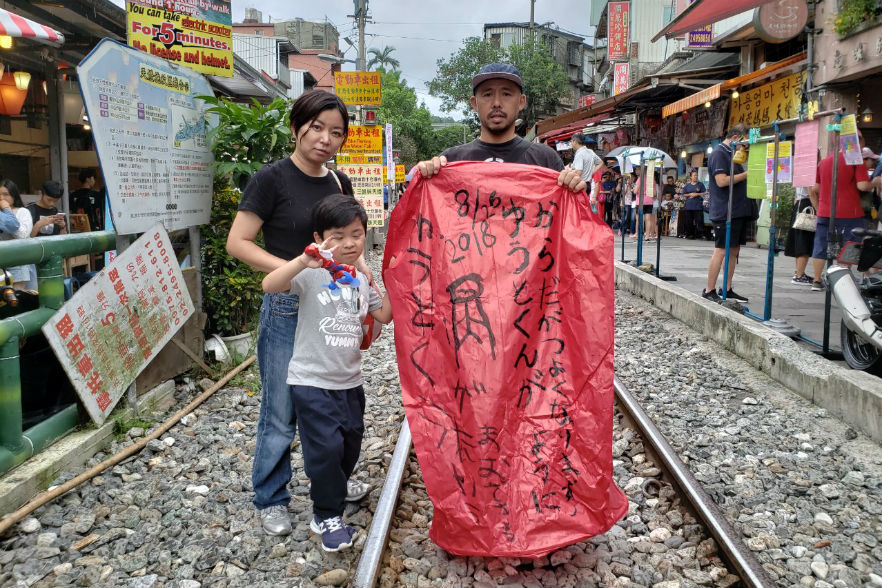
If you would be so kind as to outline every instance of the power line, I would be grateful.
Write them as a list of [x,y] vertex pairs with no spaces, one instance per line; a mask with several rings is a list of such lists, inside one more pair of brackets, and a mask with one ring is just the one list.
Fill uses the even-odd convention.
[[367,36],[399,39],[420,40],[429,41],[444,42],[457,43],[461,42],[461,39],[456,40],[452,39],[442,39],[422,37],[397,36],[393,35],[386,35],[374,33],[371,33]]

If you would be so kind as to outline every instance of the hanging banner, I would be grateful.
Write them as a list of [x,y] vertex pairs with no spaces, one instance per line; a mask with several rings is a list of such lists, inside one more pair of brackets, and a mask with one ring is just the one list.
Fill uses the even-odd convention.
[[162,2],[143,0],[127,0],[127,44],[136,49],[180,65],[184,65],[204,74],[233,78],[232,12],[229,0],[170,1]]
[[378,72],[334,72],[335,93],[348,105],[381,105],[381,78]]
[[597,94],[586,94],[588,95],[583,95],[579,97],[578,102],[578,108],[586,107],[591,105],[595,102],[597,98]]
[[207,78],[187,68],[180,68],[109,39],[103,39],[77,67],[84,105],[89,118],[116,230],[123,235],[143,233],[160,220],[168,231],[209,223],[213,184],[213,154],[205,133],[216,117],[201,96],[214,94]]
[[337,169],[345,174],[350,178],[356,197],[368,213],[368,228],[377,227],[382,227],[384,223],[383,192],[384,178],[384,165],[338,165]]
[[579,194],[557,186],[557,172],[536,166],[479,162],[454,162],[428,182],[418,175],[391,215],[382,275],[396,311],[395,341],[405,409],[426,488],[435,508],[429,538],[452,554],[504,557],[535,557],[604,532],[627,513],[628,501],[612,479],[614,291],[613,234]]
[[627,90],[630,85],[630,67],[628,62],[614,63],[614,95],[617,95]]
[[344,145],[347,153],[352,154],[358,153],[367,154],[380,154],[382,165],[383,141],[383,133],[380,127],[374,126],[369,126],[349,125],[348,130],[348,137]]
[[747,169],[747,195],[749,198],[762,199],[766,197],[766,190],[767,188],[765,179],[766,157],[766,150],[764,145],[760,144],[756,144],[751,146],[748,152]]
[[853,113],[843,117],[841,121],[840,142],[840,149],[847,164],[852,166],[859,165],[863,163],[862,151],[859,142],[857,125],[856,124],[856,117]]
[[807,121],[796,125],[795,136],[794,168],[792,186],[797,187],[814,187],[818,162],[818,147],[819,121]]
[[59,360],[93,421],[101,425],[125,391],[152,359],[168,342],[195,310],[169,238],[161,223],[157,223],[76,292],[42,327],[42,331]]
[[393,148],[393,129],[391,124],[385,124],[385,156],[387,164],[387,179],[390,184],[395,181],[395,168]]
[[749,90],[741,91],[739,98],[731,102],[729,122],[729,127],[741,122],[749,127],[759,127],[769,125],[774,121],[797,117],[802,94],[801,89],[805,79],[805,72],[798,72]]
[[[791,183],[792,179],[792,143],[789,141],[783,141],[778,143],[778,168],[777,183]],[[766,145],[765,183],[770,184],[774,183],[774,176],[775,146],[773,141]]]
[[406,180],[406,173],[404,164],[395,164],[395,183],[398,184],[404,183]]
[[608,2],[608,60],[612,62],[619,60],[627,60],[629,57],[630,25],[629,21],[630,11],[630,2]]

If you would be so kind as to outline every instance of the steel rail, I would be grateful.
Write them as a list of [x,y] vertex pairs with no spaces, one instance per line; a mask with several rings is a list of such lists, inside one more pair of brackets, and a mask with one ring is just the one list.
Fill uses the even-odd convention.
[[398,497],[412,442],[411,434],[406,416],[403,420],[384,484],[355,575],[350,587],[355,588],[373,588],[376,584],[379,569],[386,546],[393,516],[396,508]]
[[616,376],[614,382],[615,393],[620,406],[637,426],[642,437],[656,453],[662,465],[682,490],[698,515],[704,522],[711,536],[715,539],[735,571],[749,588],[774,588],[776,584],[738,536],[717,506],[681,459],[673,448],[633,396]]

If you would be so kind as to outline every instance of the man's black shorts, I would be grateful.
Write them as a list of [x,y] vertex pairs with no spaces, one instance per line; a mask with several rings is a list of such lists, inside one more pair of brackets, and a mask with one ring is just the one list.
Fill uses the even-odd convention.
[[[731,225],[730,248],[735,248],[746,244],[747,240],[747,229],[750,219],[743,217],[741,218],[732,218]],[[726,244],[726,221],[721,221],[717,222],[713,222],[713,228],[715,239],[715,248],[725,249]]]

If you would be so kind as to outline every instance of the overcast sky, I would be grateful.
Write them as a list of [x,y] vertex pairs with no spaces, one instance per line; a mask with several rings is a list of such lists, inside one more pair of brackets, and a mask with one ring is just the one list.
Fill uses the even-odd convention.
[[[482,37],[484,23],[499,22],[528,22],[530,17],[530,0],[369,0],[368,10],[373,22],[366,26],[366,48],[390,46],[395,48],[393,56],[399,60],[403,76],[433,113],[441,115],[440,101],[428,94],[425,84],[435,76],[436,62],[439,58],[447,58],[461,47],[463,39],[472,36]],[[341,39],[341,49],[346,50],[345,57],[354,60],[357,56],[357,29],[352,18],[347,17],[354,12],[354,0],[297,1],[285,0],[233,0],[233,22],[242,22],[246,8],[256,8],[262,12],[264,22],[301,18],[318,21],[327,20],[337,27],[342,37],[349,37],[356,46],[351,48]],[[588,37],[589,5],[591,0],[535,0],[535,22],[540,24],[550,21],[564,29],[584,37]],[[343,70],[354,70],[353,64],[344,64]],[[116,4],[124,7],[124,0],[111,0]]]

